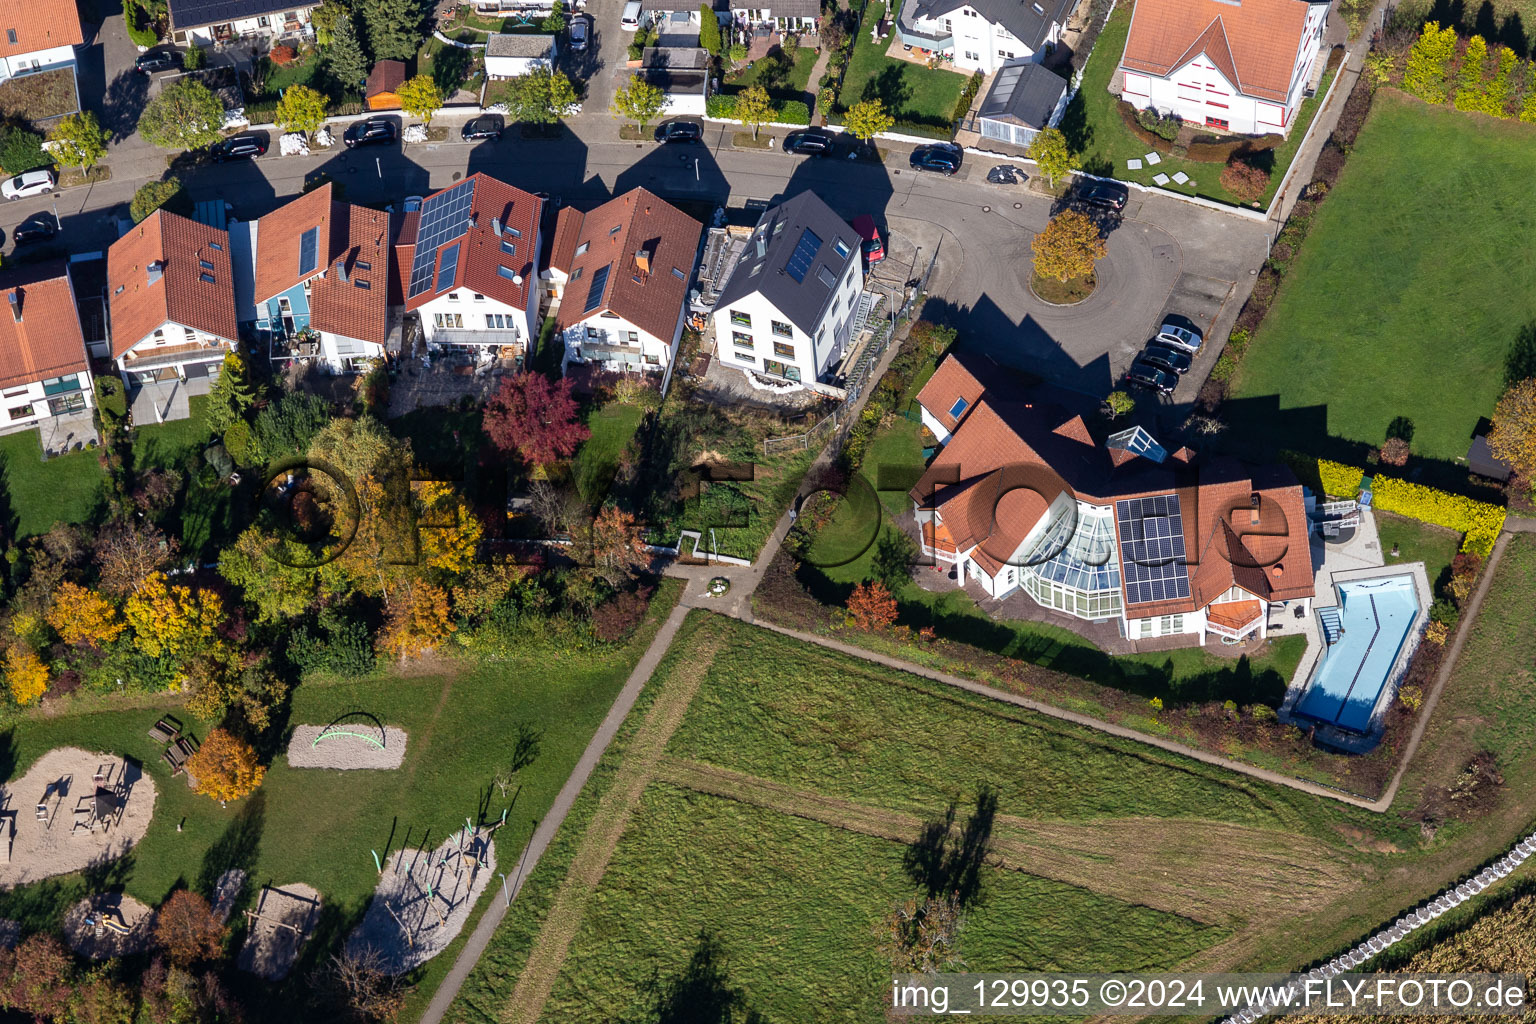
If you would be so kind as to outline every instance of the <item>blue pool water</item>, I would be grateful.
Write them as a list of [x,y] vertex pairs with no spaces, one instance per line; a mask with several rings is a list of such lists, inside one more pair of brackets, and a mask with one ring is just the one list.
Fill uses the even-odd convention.
[[1401,575],[1339,584],[1340,602],[1338,608],[1321,608],[1317,612],[1327,645],[1295,709],[1298,714],[1356,732],[1365,732],[1393,665],[1409,635],[1420,606],[1412,575]]

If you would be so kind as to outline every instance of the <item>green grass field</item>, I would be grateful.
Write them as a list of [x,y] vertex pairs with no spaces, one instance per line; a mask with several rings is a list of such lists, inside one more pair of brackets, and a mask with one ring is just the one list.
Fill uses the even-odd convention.
[[[1428,582],[1435,587],[1443,574],[1448,575],[1450,566],[1460,548],[1461,536],[1455,532],[1378,510],[1374,512],[1383,559],[1388,565],[1424,561]],[[1395,545],[1399,555],[1391,555]]]
[[902,123],[946,130],[956,117],[955,109],[969,76],[945,69],[931,69],[921,64],[891,59],[885,55],[891,37],[876,41],[870,39],[869,27],[880,22],[887,5],[876,0],[866,7],[838,98],[838,111],[844,111],[862,100],[879,98],[897,121],[897,131],[902,130]]
[[586,420],[592,435],[582,444],[572,463],[572,472],[578,492],[589,505],[598,506],[606,499],[623,451],[644,417],[644,410],[639,406],[611,402],[589,413]]
[[[764,83],[771,97],[788,100],[802,99],[809,90],[810,77],[818,56],[814,47],[802,46],[797,49],[794,62],[785,76],[771,84]],[[766,62],[757,60],[737,74],[728,75],[722,87],[722,93],[731,94],[761,82]]]
[[[1277,398],[1282,410],[1306,406],[1325,407],[1329,435],[1374,446],[1385,441],[1388,425],[1399,416],[1412,420],[1414,453],[1447,461],[1464,456],[1478,419],[1490,414],[1503,386],[1505,363],[1518,334],[1536,319],[1536,261],[1530,260],[1526,181],[1536,172],[1536,127],[1477,118],[1384,91],[1377,94],[1372,114],[1255,339],[1242,363],[1234,394],[1243,399]],[[1262,430],[1274,417],[1255,415],[1243,429]]]
[[25,537],[44,533],[58,522],[86,523],[90,521],[103,498],[103,488],[106,478],[95,451],[82,450],[44,462],[41,457],[41,447],[37,430],[30,430],[0,437],[0,462],[3,466],[4,493],[16,523],[16,537]]

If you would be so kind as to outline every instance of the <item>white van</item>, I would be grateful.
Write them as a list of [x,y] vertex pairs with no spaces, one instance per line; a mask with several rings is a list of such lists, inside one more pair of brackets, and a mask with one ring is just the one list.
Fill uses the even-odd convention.
[[621,19],[621,29],[628,31],[636,31],[639,27],[642,8],[640,0],[630,0],[624,6]]

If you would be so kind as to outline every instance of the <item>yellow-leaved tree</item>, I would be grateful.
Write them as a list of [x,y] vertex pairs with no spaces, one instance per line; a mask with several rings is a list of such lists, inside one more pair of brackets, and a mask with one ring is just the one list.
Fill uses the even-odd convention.
[[450,617],[449,597],[445,590],[432,584],[417,582],[406,593],[398,594],[390,604],[386,623],[379,642],[382,649],[403,659],[418,656],[435,647],[457,628]]
[[255,748],[224,729],[214,729],[203,741],[197,750],[187,761],[186,770],[196,781],[194,792],[222,801],[239,799],[254,791],[262,782],[266,770],[258,762]]
[[183,663],[216,644],[215,631],[225,618],[222,598],[215,592],[168,584],[165,574],[156,571],[146,578],[128,599],[124,609],[124,616],[134,632],[133,641],[135,648],[145,655],[175,659]]
[[95,591],[70,582],[60,584],[54,595],[47,614],[47,621],[67,644],[102,648],[112,643],[122,634],[126,626],[112,604]]
[[1499,400],[1492,417],[1492,426],[1487,439],[1492,454],[1507,463],[1524,477],[1529,478],[1536,473],[1536,379],[1526,379],[1511,385]]
[[34,651],[22,644],[13,644],[5,655],[5,676],[12,695],[18,705],[26,706],[35,702],[46,692],[48,680],[48,669]]
[[1107,252],[1105,241],[1097,225],[1086,215],[1076,210],[1068,210],[1051,219],[1044,230],[1036,234],[1031,243],[1034,256],[1034,273],[1041,278],[1052,278],[1063,282],[1092,275],[1096,261],[1103,258]]

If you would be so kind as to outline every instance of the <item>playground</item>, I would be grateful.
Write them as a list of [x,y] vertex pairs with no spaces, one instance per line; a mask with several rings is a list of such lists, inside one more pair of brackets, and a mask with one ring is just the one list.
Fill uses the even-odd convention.
[[0,786],[0,887],[6,888],[73,872],[122,857],[144,836],[154,812],[156,788],[135,760],[63,746],[41,756],[22,777]]
[[397,769],[403,762],[406,750],[407,733],[401,729],[383,726],[376,717],[365,712],[351,712],[336,719],[324,726],[302,725],[295,727],[289,743],[287,755],[290,767],[341,770],[376,769]]
[[75,903],[64,915],[62,926],[68,945],[81,955],[94,960],[103,960],[140,952],[150,947],[154,941],[155,911],[138,900],[119,892],[100,893]]
[[239,969],[277,982],[287,976],[296,962],[302,947],[319,920],[322,902],[320,893],[311,886],[295,883],[282,886],[264,886],[254,909],[244,912],[250,929],[238,959]]

